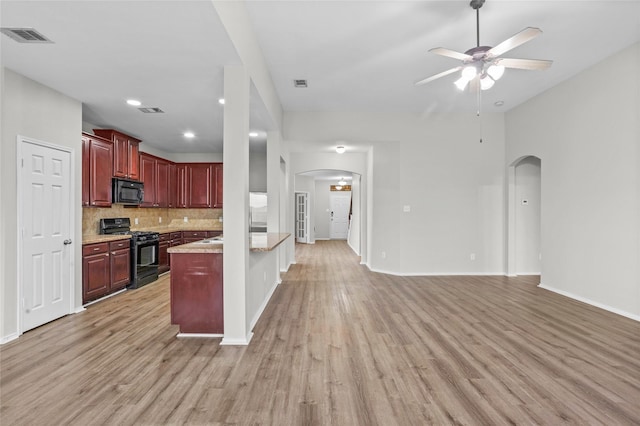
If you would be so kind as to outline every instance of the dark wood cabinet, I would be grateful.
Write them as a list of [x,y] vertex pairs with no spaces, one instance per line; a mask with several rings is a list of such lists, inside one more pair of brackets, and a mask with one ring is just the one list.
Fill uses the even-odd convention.
[[109,291],[112,292],[125,288],[130,283],[131,269],[130,261],[131,257],[130,248],[130,241],[126,240],[114,241],[109,243],[110,257],[110,287]]
[[177,181],[178,183],[177,170],[177,165],[170,162],[168,168],[168,185],[167,183],[168,191],[168,207],[171,208],[177,207],[178,193],[178,188]]
[[222,334],[224,330],[223,299],[223,254],[197,253],[171,253],[171,323],[179,325],[181,333],[195,333]]
[[171,163],[164,159],[145,153],[140,153],[140,170],[141,180],[144,184],[144,198],[141,207],[169,207],[169,167]]
[[188,208],[213,208],[214,188],[214,177],[213,164],[209,163],[192,163],[188,165]]
[[139,147],[140,140],[113,129],[94,129],[95,134],[112,141],[114,145],[113,166],[113,176],[136,180],[140,180]]
[[111,141],[85,133],[82,133],[82,205],[90,207],[110,207],[112,203],[112,185],[111,181],[113,172],[113,145]]
[[159,237],[159,248],[158,265],[159,273],[161,274],[168,271],[170,269],[169,260],[169,255],[167,251],[171,243],[171,233],[161,233]]
[[83,259],[83,303],[87,303],[114,292],[125,288],[130,281],[130,242],[128,239],[108,242],[82,245]]
[[214,183],[213,181],[214,189],[214,208],[223,208],[223,163],[214,163]]
[[182,231],[182,238],[183,244],[185,244],[193,242],[202,240],[207,238],[207,231]]
[[188,204],[187,165],[185,164],[176,164],[176,184],[177,188],[176,207],[184,208],[188,208]]
[[110,277],[109,247],[108,243],[100,243],[83,246],[83,303],[89,302],[105,295],[109,293]]

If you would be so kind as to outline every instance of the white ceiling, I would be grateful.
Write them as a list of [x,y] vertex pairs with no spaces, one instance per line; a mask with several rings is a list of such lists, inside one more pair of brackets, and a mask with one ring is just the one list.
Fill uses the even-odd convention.
[[[241,62],[210,1],[17,1],[3,0],[0,4],[1,27],[33,27],[51,39],[55,44],[19,44],[1,35],[1,64],[82,102],[84,120],[95,125],[120,129],[155,147],[170,152],[222,152],[222,108],[217,101],[223,92],[223,67]],[[475,45],[475,14],[466,1],[366,1],[279,0],[245,2],[285,111],[399,111],[420,113],[475,110],[475,98],[454,89],[452,75],[419,88],[412,83],[459,64],[454,60],[427,53],[431,47],[445,47],[462,52]],[[483,93],[483,111],[506,111],[640,39],[640,1],[508,1],[488,0],[480,12],[480,44],[495,45],[528,26],[540,27],[544,34],[505,56],[554,60],[549,71],[509,71],[491,90]],[[273,128],[256,91],[252,90],[251,129],[264,131]],[[144,114],[125,104],[126,98],[139,98],[145,107],[160,107],[165,114]],[[294,89],[292,80],[308,79],[308,89]],[[188,129],[198,136],[188,143],[181,135]],[[504,107],[493,106],[498,99],[504,101]]]

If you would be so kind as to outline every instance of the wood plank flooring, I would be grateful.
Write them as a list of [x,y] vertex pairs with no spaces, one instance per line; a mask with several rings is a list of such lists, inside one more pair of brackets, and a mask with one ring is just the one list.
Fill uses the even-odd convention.
[[84,313],[68,316],[24,334],[18,340],[0,347],[0,425],[162,425],[166,424],[365,425],[432,425],[571,424],[640,425],[640,323],[598,309],[537,288],[537,277],[398,277],[368,272],[344,242],[320,241],[313,245],[297,245],[297,263],[287,272],[254,331],[254,338],[248,347],[218,346],[219,339],[176,339],[177,327],[170,325],[169,282],[166,276],[156,283],[91,305]]

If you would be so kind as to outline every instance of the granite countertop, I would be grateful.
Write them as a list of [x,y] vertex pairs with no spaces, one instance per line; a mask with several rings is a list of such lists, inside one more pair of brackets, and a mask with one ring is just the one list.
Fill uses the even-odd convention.
[[82,244],[90,244],[122,240],[131,238],[131,235],[91,235],[89,236],[83,236]]
[[222,228],[216,228],[211,226],[201,225],[194,225],[190,226],[186,222],[184,226],[169,225],[165,226],[147,227],[132,227],[132,231],[152,231],[160,233],[165,233],[185,231],[222,231]]
[[[290,236],[292,234],[286,233],[251,233],[250,251],[255,252],[265,252],[273,250]],[[215,241],[210,243],[194,242],[168,248],[168,253],[223,253],[223,241]]]

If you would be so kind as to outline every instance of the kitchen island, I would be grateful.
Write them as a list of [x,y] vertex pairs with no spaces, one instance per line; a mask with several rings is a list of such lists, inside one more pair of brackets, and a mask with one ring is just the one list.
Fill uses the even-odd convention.
[[[179,336],[193,336],[222,337],[224,332],[223,265],[224,246],[222,237],[214,237],[169,248],[168,252],[171,257],[171,322],[180,326]],[[268,252],[273,250],[291,235],[287,233],[251,233],[250,252]]]

